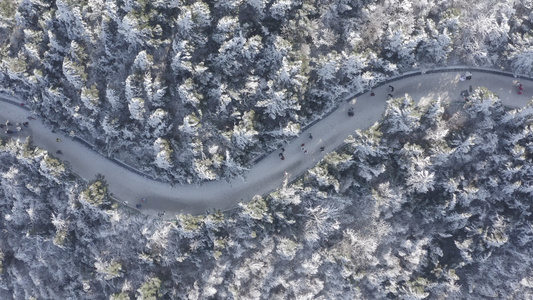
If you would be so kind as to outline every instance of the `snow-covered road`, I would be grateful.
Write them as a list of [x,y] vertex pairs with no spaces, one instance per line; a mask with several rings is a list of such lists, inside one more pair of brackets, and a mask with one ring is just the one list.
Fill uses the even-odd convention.
[[[206,183],[201,186],[193,185],[173,186],[146,178],[116,164],[80,143],[69,137],[53,132],[42,123],[40,118],[30,121],[30,126],[17,135],[21,138],[31,134],[34,145],[54,153],[58,150],[63,151],[62,159],[68,161],[73,171],[86,180],[93,180],[98,173],[103,174],[108,182],[112,195],[120,201],[128,201],[129,206],[135,206],[143,197],[149,200],[142,205],[142,212],[153,215],[165,210],[167,218],[178,212],[200,214],[209,209],[226,209],[234,207],[240,202],[246,202],[252,199],[254,195],[263,195],[281,186],[285,178],[285,172],[289,173],[289,179],[297,177],[314,166],[329,152],[343,144],[345,139],[357,129],[366,129],[379,120],[385,109],[389,83],[394,87],[394,98],[408,94],[417,102],[424,103],[439,98],[443,101],[464,101],[460,95],[461,91],[468,90],[470,85],[474,88],[484,86],[498,94],[506,106],[515,107],[525,106],[531,99],[533,94],[533,81],[520,79],[525,89],[525,93],[519,96],[512,84],[514,78],[499,74],[493,74],[471,68],[473,75],[472,81],[459,81],[460,74],[458,70],[405,77],[383,85],[374,89],[375,96],[366,93],[350,100],[341,102],[335,111],[303,132],[300,136],[284,147],[285,160],[280,160],[278,151],[271,153],[250,169],[245,175],[245,180],[237,179],[230,181],[215,181]],[[5,101],[0,101],[0,122],[4,124],[8,120],[15,122],[24,122],[31,113],[21,107],[20,100],[6,96],[0,96]],[[354,117],[347,116],[350,108],[354,109]],[[305,144],[306,154],[301,149],[301,144]],[[321,152],[319,147],[325,147],[325,151]],[[313,139],[308,138],[311,132]],[[56,142],[57,137],[62,142]]]

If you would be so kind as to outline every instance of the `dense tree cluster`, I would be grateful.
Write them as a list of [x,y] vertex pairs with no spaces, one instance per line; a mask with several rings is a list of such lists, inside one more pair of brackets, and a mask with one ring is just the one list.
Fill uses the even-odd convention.
[[15,0],[0,2],[0,84],[4,90],[21,96],[54,127],[88,140],[103,154],[114,157],[160,178],[177,182],[194,182],[238,175],[251,159],[298,134],[300,129],[331,109],[347,94],[365,90],[386,77],[410,69],[460,63],[507,68],[528,75],[533,71],[532,4],[527,1],[410,1],[393,0],[389,1],[245,0],[219,1],[179,0],[145,1],[94,0],[82,1],[60,0],[53,1]]
[[179,215],[169,221],[158,221],[132,213],[109,200],[104,177],[87,184],[81,182],[45,151],[33,149],[28,143],[2,141],[0,148],[0,299],[135,299],[302,299],[319,298],[330,299],[439,298],[502,298],[527,299],[533,297],[533,281],[531,207],[533,171],[533,106],[508,111],[492,93],[480,88],[465,106],[454,104],[446,106],[436,101],[423,108],[415,106],[408,96],[390,100],[383,121],[366,131],[358,131],[349,139],[345,148],[327,155],[325,159],[299,179],[264,197],[259,196],[231,212],[206,214],[201,216]]

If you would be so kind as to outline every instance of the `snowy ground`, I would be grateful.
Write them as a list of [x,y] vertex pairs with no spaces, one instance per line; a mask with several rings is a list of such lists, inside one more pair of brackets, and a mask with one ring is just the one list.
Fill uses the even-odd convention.
[[[74,172],[86,180],[93,180],[98,173],[103,174],[108,182],[113,196],[121,201],[128,201],[128,205],[135,206],[143,197],[149,200],[142,204],[142,212],[153,215],[166,210],[166,217],[171,217],[175,213],[181,212],[199,214],[209,209],[226,209],[234,207],[240,202],[246,202],[252,199],[254,195],[263,195],[281,186],[287,172],[290,181],[314,166],[328,153],[344,143],[345,139],[357,129],[366,129],[379,120],[384,112],[388,91],[388,83],[374,90],[376,95],[372,97],[367,93],[357,98],[340,104],[337,110],[305,131],[300,136],[284,147],[285,160],[280,160],[278,151],[272,153],[254,166],[245,175],[245,179],[236,179],[230,182],[222,181],[209,182],[202,185],[178,186],[172,187],[167,184],[155,181],[136,174],[114,163],[83,145],[64,135],[55,133],[43,125],[40,119],[30,121],[30,126],[14,136],[21,138],[31,136],[35,146],[45,149],[54,154],[58,150],[62,151],[61,159],[68,161]],[[391,83],[395,89],[393,94],[396,98],[408,93],[416,102],[425,103],[438,97],[443,101],[465,101],[460,95],[461,91],[469,89],[469,84],[474,88],[483,85],[499,95],[505,105],[512,107],[524,107],[533,97],[533,81],[521,80],[524,85],[525,93],[519,96],[512,85],[513,77],[483,73],[474,71],[472,81],[460,81],[459,71],[452,72],[429,74],[405,78]],[[0,96],[4,101],[0,101],[0,122],[5,124],[7,119],[14,123],[27,121],[31,113],[20,106],[21,101],[7,96]],[[348,113],[349,108],[354,108],[354,116],[349,118]],[[305,144],[306,154],[301,149],[301,143]],[[321,152],[319,147],[325,147],[325,151]],[[312,132],[313,140],[307,136]],[[57,142],[57,137],[63,141]],[[9,103],[4,100],[15,101]]]

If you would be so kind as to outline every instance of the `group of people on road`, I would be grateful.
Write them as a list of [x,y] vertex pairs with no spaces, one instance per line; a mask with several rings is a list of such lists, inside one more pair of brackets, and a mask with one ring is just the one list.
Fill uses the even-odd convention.
[[8,134],[15,134],[13,133],[18,132],[22,131],[23,127],[29,127],[29,122],[26,121],[21,123],[22,122],[17,122],[14,124],[8,120],[3,124],[0,124],[0,128],[2,129],[6,128],[5,133]]
[[[387,100],[389,100],[393,98],[394,87],[391,85],[388,86],[389,93],[387,95]],[[376,95],[374,91],[372,89],[370,92],[370,96],[374,96]],[[353,116],[353,111],[349,111],[348,115]]]
[[517,89],[517,91],[519,95],[523,94],[524,90],[523,86],[521,82],[517,80],[515,80],[514,79],[513,84]]
[[[285,160],[284,151],[285,153],[285,148],[280,148],[281,151],[278,155],[281,160]],[[308,151],[305,146],[305,143],[302,143],[301,146],[301,150],[305,153],[303,154],[308,154]],[[312,140],[313,138],[313,137],[312,133],[308,133],[308,138]],[[321,145],[320,150],[322,153],[325,149],[325,147],[323,146],[322,147]]]
[[[5,133],[8,134],[15,134],[13,133],[18,132],[22,131],[23,127],[28,128],[30,124],[29,125],[29,121],[20,122],[16,122],[14,125],[11,121],[7,120],[4,124],[0,124],[0,128],[2,129],[6,128]],[[28,116],[27,119],[30,120],[36,120],[36,118],[32,116]],[[57,150],[55,154],[63,154],[61,150]],[[59,138],[56,138],[56,142],[60,142],[63,141]],[[20,105],[23,106],[23,104]]]
[[146,203],[147,199],[145,198],[141,198],[141,203],[136,204],[135,208],[136,207],[138,209],[140,209],[142,206],[142,204]]
[[472,73],[468,71],[466,71],[464,75],[463,73],[460,77],[460,81],[471,80],[472,78]]
[[305,143],[302,143],[301,146],[301,150],[304,151],[304,154],[307,154],[308,152],[307,148],[306,150],[305,147]]
[[[141,201],[135,205],[135,208],[140,209],[142,208],[142,204],[146,203],[147,201],[147,199],[145,198],[141,198]],[[166,211],[162,211],[162,212],[157,213],[158,217],[162,218],[165,215]],[[130,202],[126,201],[121,202],[126,206],[128,206]]]

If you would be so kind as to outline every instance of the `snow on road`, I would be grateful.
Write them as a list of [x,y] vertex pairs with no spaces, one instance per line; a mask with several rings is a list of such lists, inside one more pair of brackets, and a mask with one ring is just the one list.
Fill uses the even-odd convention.
[[[89,182],[99,173],[104,175],[109,184],[110,192],[120,201],[128,201],[129,206],[135,206],[143,197],[149,200],[142,204],[142,212],[153,215],[165,210],[167,218],[178,212],[200,214],[209,209],[227,209],[235,207],[238,203],[250,201],[254,195],[263,195],[281,186],[285,179],[285,172],[289,173],[289,178],[294,179],[317,164],[327,153],[342,145],[345,139],[357,129],[366,129],[382,118],[386,105],[386,100],[389,93],[388,83],[375,89],[375,96],[366,93],[357,98],[342,102],[334,112],[308,129],[284,147],[285,160],[281,160],[278,155],[282,150],[273,152],[251,168],[245,175],[245,179],[235,179],[229,182],[225,181],[208,182],[200,186],[194,185],[171,186],[167,184],[149,179],[128,170],[114,163],[78,142],[62,134],[54,133],[41,123],[41,119],[31,120],[29,128],[25,128],[15,137],[22,138],[31,134],[34,145],[47,150],[53,154],[58,150],[62,151],[61,159],[68,161],[73,171]],[[434,73],[404,78],[390,83],[394,88],[393,96],[398,97],[408,94],[417,102],[423,104],[439,98],[443,101],[465,101],[459,94],[464,90],[484,86],[499,95],[505,105],[512,107],[523,107],[530,101],[533,89],[533,81],[520,80],[524,85],[525,93],[519,96],[512,84],[512,77],[474,71],[472,80],[460,81],[460,73],[456,71],[441,73]],[[10,98],[16,105],[0,101],[0,122],[4,123],[8,119],[14,122],[24,122],[31,113],[20,106],[20,100]],[[349,108],[354,108],[355,116],[348,116]],[[305,144],[306,154],[301,148],[301,144]],[[321,152],[319,147],[325,147],[325,151]],[[308,138],[311,132],[313,139]],[[7,96],[1,96],[6,101]],[[57,137],[62,142],[56,142]]]

